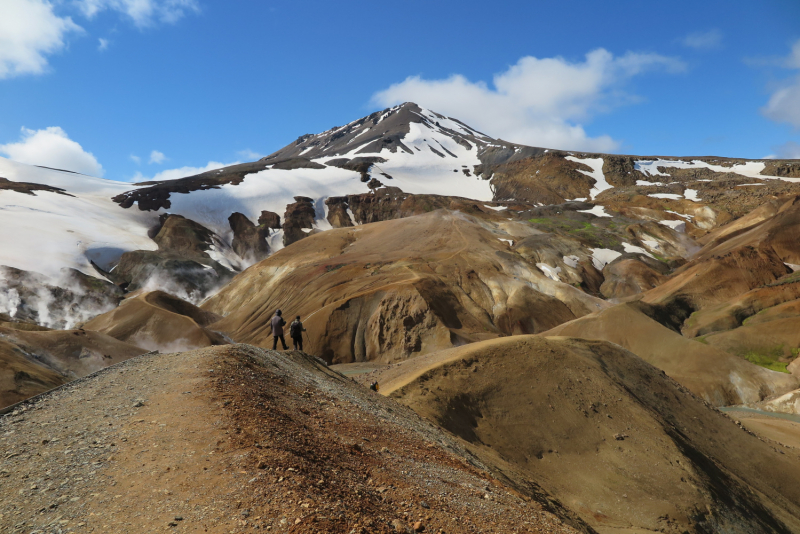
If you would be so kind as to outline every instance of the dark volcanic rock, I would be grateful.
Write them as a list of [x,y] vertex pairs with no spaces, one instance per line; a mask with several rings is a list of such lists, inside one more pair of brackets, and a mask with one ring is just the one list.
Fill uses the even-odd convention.
[[196,175],[178,179],[139,183],[134,185],[145,187],[123,193],[111,198],[125,209],[137,204],[141,211],[156,211],[160,209],[166,209],[171,208],[170,195],[174,193],[189,193],[193,191],[219,188],[223,185],[228,184],[237,185],[243,181],[246,175],[262,171],[268,168],[273,162],[258,161],[258,162],[239,164],[230,166],[223,169],[209,171]]
[[280,216],[276,213],[270,211],[264,210],[259,217],[258,222],[258,226],[265,226],[266,228],[278,230],[281,229],[281,225]]
[[284,217],[284,222],[283,227],[284,231],[283,242],[285,247],[307,236],[309,232],[304,232],[303,229],[312,230],[316,214],[314,208],[313,201],[311,198],[300,196],[293,197],[296,202],[288,205]]
[[266,258],[269,254],[269,247],[265,239],[269,234],[269,227],[263,225],[257,226],[250,221],[243,213],[235,212],[229,218],[229,223],[234,234],[232,245],[233,250],[244,260],[248,263],[254,263]]
[[328,214],[327,219],[334,228],[338,228],[408,217],[444,208],[482,216],[486,216],[486,211],[472,200],[453,196],[427,195],[417,195],[406,193],[396,187],[389,187],[383,186],[375,189],[369,193],[328,198],[325,202],[328,207]]
[[223,247],[222,243],[218,236],[198,223],[178,215],[168,215],[162,218],[162,224],[154,240],[158,246],[158,251],[138,250],[124,253],[112,273],[105,273],[122,288],[131,291],[147,286],[149,284],[192,301],[202,300],[208,292],[222,285],[232,278],[233,273],[211,258],[208,253],[209,249]]
[[646,175],[635,169],[635,161],[633,157],[627,156],[621,156],[605,155],[602,171],[605,177],[607,182],[615,187],[634,186],[637,180],[643,180],[647,179]]
[[274,161],[271,168],[276,169],[289,170],[301,168],[316,169],[321,169],[325,168],[325,165],[319,163],[313,162],[309,159],[304,157],[293,157],[282,160]]
[[74,196],[69,194],[63,189],[42,184],[12,181],[5,178],[0,177],[0,191],[5,190],[18,192],[35,196],[35,191],[42,191],[60,194],[67,196]]
[[377,163],[384,163],[388,160],[380,157],[357,157],[352,159],[344,158],[338,158],[328,161],[327,165],[355,171],[361,173],[361,182],[367,182],[370,178],[369,171],[372,166]]
[[159,251],[194,256],[206,255],[206,251],[213,245],[213,232],[198,223],[179,215],[172,214],[167,216],[154,240],[159,247]]

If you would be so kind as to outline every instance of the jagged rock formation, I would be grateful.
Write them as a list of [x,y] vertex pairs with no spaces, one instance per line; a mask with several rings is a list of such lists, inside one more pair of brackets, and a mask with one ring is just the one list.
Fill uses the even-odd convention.
[[[226,283],[233,275],[232,271],[213,259],[209,252],[216,252],[224,246],[221,239],[202,225],[178,215],[164,215],[161,219],[161,225],[153,239],[158,245],[158,251],[139,250],[124,253],[113,271],[104,274],[127,291],[133,291],[147,287],[149,283],[155,287],[169,287],[171,291],[177,291],[195,300],[201,300],[210,291]],[[221,259],[221,255],[215,254],[216,258]]]
[[280,216],[276,213],[265,210],[261,212],[261,214],[258,219],[258,225],[270,229],[281,229]]
[[295,196],[295,203],[287,205],[287,210],[284,216],[283,231],[284,229],[283,242],[285,247],[309,235],[313,230],[316,215],[312,198]]
[[236,212],[229,217],[229,223],[233,232],[234,236],[231,244],[232,248],[246,263],[251,264],[260,261],[269,255],[270,250],[266,240],[269,235],[270,226],[263,224],[255,225],[243,214]]

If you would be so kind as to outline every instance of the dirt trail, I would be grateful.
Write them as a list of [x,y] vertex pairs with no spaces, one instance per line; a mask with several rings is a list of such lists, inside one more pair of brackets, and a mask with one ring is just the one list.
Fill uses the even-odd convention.
[[561,514],[586,533],[590,530],[553,501],[533,502],[497,482],[453,439],[395,402],[358,385],[297,353],[273,353],[240,344],[167,355],[145,355],[122,363],[48,394],[0,419],[0,484],[0,531],[17,533],[86,532],[242,532],[249,531],[374,533],[409,532],[416,523],[427,532],[576,532],[542,506]]

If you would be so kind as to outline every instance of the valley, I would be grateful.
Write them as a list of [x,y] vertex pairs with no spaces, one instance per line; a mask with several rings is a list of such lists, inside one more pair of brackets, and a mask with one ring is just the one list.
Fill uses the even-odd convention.
[[[800,161],[585,153],[516,145],[482,133],[455,119],[406,102],[318,134],[307,134],[267,157],[176,179],[129,184],[0,159],[0,219],[5,229],[0,257],[0,437],[7,457],[0,462],[0,524],[10,532],[35,532],[61,524],[64,529],[130,532],[163,530],[309,532],[576,532],[612,533],[800,532],[800,425],[800,351]],[[272,351],[272,319],[279,308],[288,322],[300,315],[306,329],[304,351]],[[137,508],[118,494],[136,496]]]

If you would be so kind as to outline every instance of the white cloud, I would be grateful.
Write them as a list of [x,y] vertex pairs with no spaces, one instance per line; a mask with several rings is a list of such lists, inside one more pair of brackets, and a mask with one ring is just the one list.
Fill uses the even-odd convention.
[[136,163],[137,165],[141,164],[141,158],[138,156],[131,154],[130,157],[130,159]]
[[101,12],[107,10],[112,10],[120,12],[130,17],[137,26],[143,27],[151,25],[157,22],[174,23],[181,18],[188,12],[199,12],[199,7],[196,0],[75,0],[85,17],[92,18]]
[[709,50],[719,48],[722,44],[723,33],[717,29],[712,29],[704,32],[695,32],[687,35],[680,40],[681,44],[687,47],[702,50]]
[[615,150],[620,143],[607,135],[589,137],[579,122],[633,99],[621,91],[621,86],[631,78],[648,70],[679,72],[685,70],[685,65],[679,60],[655,54],[639,54],[630,52],[617,57],[602,48],[587,53],[584,61],[573,63],[561,57],[549,58],[524,57],[506,71],[494,76],[492,88],[482,81],[472,82],[460,74],[437,80],[426,80],[415,75],[373,95],[372,103],[386,107],[410,100],[440,113],[454,117],[486,133],[513,142],[554,148],[606,152]]
[[163,153],[157,150],[153,150],[150,155],[149,160],[150,165],[154,163],[159,165],[168,159]]
[[790,141],[779,146],[772,148],[775,150],[775,154],[771,155],[769,159],[800,159],[800,143]]
[[196,175],[207,171],[241,163],[237,161],[230,163],[210,162],[203,167],[193,167],[187,166],[179,168],[165,170],[158,173],[151,177],[146,177],[141,173],[137,172],[131,181],[135,182],[169,180],[181,178]]
[[58,52],[66,46],[66,36],[83,30],[68,17],[58,17],[53,11],[53,5],[44,0],[0,0],[0,79],[26,74],[38,74],[44,72],[47,66],[47,56]]
[[244,160],[249,161],[255,161],[260,159],[266,155],[261,154],[249,149],[245,149],[237,152],[237,155],[241,156]]
[[0,153],[6,154],[10,159],[24,163],[62,169],[100,177],[104,174],[104,170],[95,157],[90,153],[85,151],[80,144],[70,139],[64,130],[59,127],[50,127],[40,130],[33,130],[22,127],[22,137],[19,142],[0,145]]
[[[800,73],[781,83],[771,96],[765,107],[761,110],[766,117],[776,122],[785,122],[790,124],[797,128],[800,128]],[[790,55],[782,61],[782,65],[789,69],[800,69],[800,39],[793,46]]]
[[99,51],[103,51],[107,49],[109,45],[109,41],[108,40],[103,38],[99,38],[98,40],[99,44],[98,45],[98,49]]

